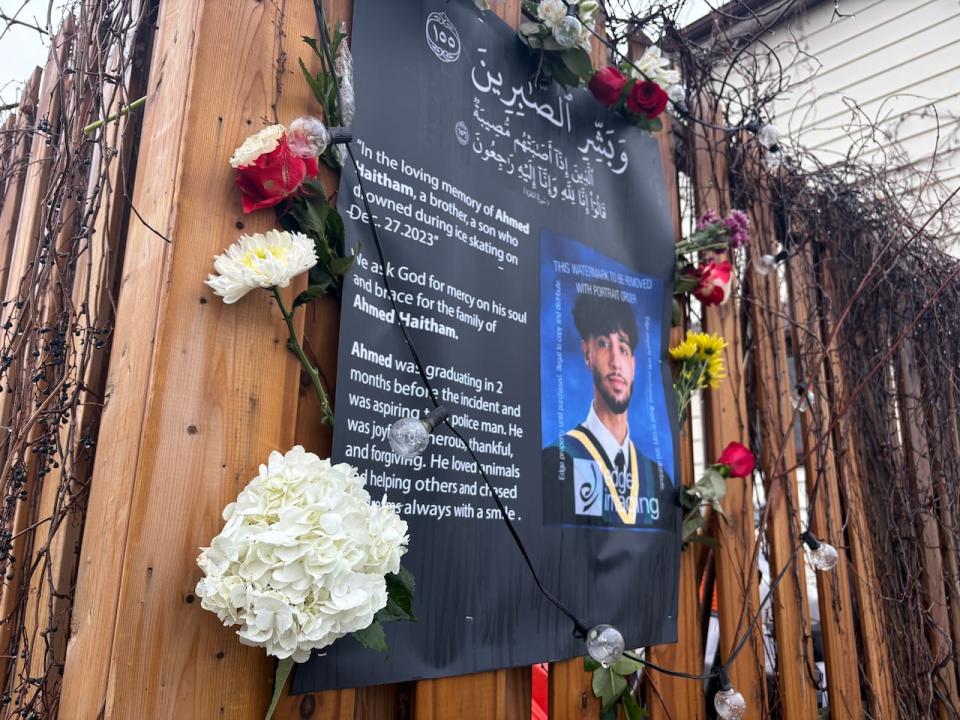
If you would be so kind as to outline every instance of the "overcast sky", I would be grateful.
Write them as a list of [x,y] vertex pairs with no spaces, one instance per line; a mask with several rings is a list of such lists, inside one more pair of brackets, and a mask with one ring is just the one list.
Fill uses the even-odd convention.
[[[16,101],[20,87],[35,67],[46,62],[48,52],[46,38],[33,29],[17,25],[9,27],[0,39],[0,106]],[[47,22],[47,14],[51,4],[50,0],[0,0],[0,12],[9,17],[15,16],[22,21],[45,27]],[[718,0],[696,0],[687,0],[680,19],[681,24],[686,24],[704,15],[711,5],[717,6]],[[70,4],[69,0],[52,0],[54,24],[62,14],[62,8]],[[638,0],[639,4],[648,5],[653,0]],[[7,24],[0,20],[0,33]]]

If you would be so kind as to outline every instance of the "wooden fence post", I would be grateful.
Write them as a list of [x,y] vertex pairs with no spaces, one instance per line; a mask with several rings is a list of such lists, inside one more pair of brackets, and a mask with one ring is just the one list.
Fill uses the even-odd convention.
[[42,69],[36,68],[22,90],[20,104],[8,138],[9,159],[5,167],[8,171],[4,189],[4,198],[3,205],[0,209],[0,288],[5,292],[16,232],[32,143],[30,130],[35,122]]
[[310,3],[222,3],[211,0],[168,0],[162,3],[148,89],[144,133],[132,203],[162,238],[135,218],[130,223],[97,462],[92,484],[61,703],[78,717],[122,717],[131,712],[149,718],[262,718],[271,690],[273,664],[261,649],[241,647],[234,633],[196,603],[192,590],[201,573],[194,563],[198,548],[220,530],[222,509],[255,473],[270,451],[289,449],[294,435],[299,367],[286,349],[286,332],[267,294],[255,292],[234,306],[226,306],[202,284],[216,254],[243,232],[264,231],[276,223],[270,211],[243,216],[228,160],[237,144],[264,125],[308,110],[308,89],[291,62],[278,63],[278,57],[299,54],[300,35],[313,35],[315,21]]
[[[24,158],[26,166],[17,215],[10,218],[14,224],[4,299],[18,297],[22,290],[27,303],[18,308],[12,303],[2,310],[2,317],[9,322],[15,310],[22,316],[32,313],[39,318],[35,303],[41,289],[30,286],[29,270],[35,259],[44,213],[43,201],[48,179],[52,171],[52,152],[47,145],[47,138],[41,133],[28,133],[29,155]],[[10,660],[7,648],[16,648],[16,641],[12,636],[19,624],[24,608],[18,606],[19,592],[23,583],[28,581],[23,569],[31,557],[30,538],[22,535],[29,522],[37,494],[36,472],[28,472],[23,489],[28,499],[17,503],[10,529],[14,538],[11,542],[11,553],[20,558],[8,570],[0,610],[0,678],[8,680]],[[58,68],[64,63],[74,30],[73,17],[68,16],[54,41],[49,58],[40,80],[37,109],[33,121],[58,113],[61,101]],[[11,419],[19,399],[30,398],[27,388],[21,387],[21,378],[24,373],[24,360],[31,350],[32,334],[25,332],[5,377],[6,391],[0,398],[0,425],[13,425]],[[6,456],[13,443],[15,433],[11,430],[4,438],[4,471],[10,473],[10,458]]]
[[[948,605],[947,611],[950,627],[950,640],[953,656],[953,670],[957,672],[957,660],[960,656],[960,559],[958,555],[956,535],[957,531],[956,517],[953,511],[951,493],[954,476],[948,474],[960,463],[960,448],[955,442],[956,438],[950,418],[950,388],[948,379],[944,385],[935,382],[931,374],[927,356],[924,354],[917,358],[921,363],[920,374],[921,404],[926,421],[925,430],[930,450],[937,446],[938,451],[930,456],[933,493],[942,544],[942,556],[945,567],[943,575]],[[942,407],[930,399],[942,397]],[[952,469],[948,464],[951,458],[954,464]],[[921,355],[922,350],[914,348]]]
[[[649,660],[661,666],[692,674],[701,674],[703,670],[703,647],[700,629],[699,594],[695,546],[691,546],[681,553],[677,616],[678,637],[675,644],[649,647]],[[651,720],[667,720],[681,718],[702,718],[705,711],[705,701],[702,683],[650,671],[646,676],[648,684],[646,703]],[[664,127],[658,135],[676,241],[681,239],[679,187],[674,152],[675,139],[670,118],[664,113],[663,118]],[[674,481],[677,487],[694,483],[692,424],[688,418],[679,438],[681,463]],[[674,328],[671,334],[671,347],[683,340],[683,328]]]
[[[918,538],[922,546],[923,568],[922,579],[929,616],[927,634],[935,667],[929,669],[941,686],[935,694],[939,718],[945,720],[955,716],[960,704],[950,636],[949,608],[945,590],[941,546],[930,463],[930,455],[925,432],[919,374],[912,343],[906,339],[898,350],[898,378],[902,428],[908,468],[912,478],[918,514]],[[928,668],[915,668],[923,673]]]
[[[801,416],[805,453],[819,443],[819,450],[805,459],[808,497],[819,482],[819,500],[813,510],[811,526],[815,536],[840,548],[840,561],[833,572],[816,574],[820,615],[820,625],[824,648],[830,716],[834,720],[859,720],[864,714],[857,663],[849,662],[857,653],[850,575],[850,561],[843,549],[848,543],[844,538],[844,519],[838,481],[836,446],[828,429],[833,422],[827,377],[823,365],[822,319],[817,310],[816,286],[811,282],[814,270],[811,254],[808,249],[800,258],[793,258],[788,268],[789,305],[793,310],[793,350],[798,376],[808,378],[816,390],[811,410]],[[868,542],[868,538],[849,536],[852,543]]]
[[790,371],[788,366],[779,277],[776,270],[764,278],[754,271],[764,253],[776,255],[776,232],[771,209],[771,191],[767,180],[753,161],[757,193],[748,207],[751,221],[747,286],[756,370],[755,399],[759,412],[761,443],[761,466],[765,475],[768,520],[767,535],[770,547],[770,578],[777,577],[793,561],[774,593],[772,608],[776,646],[778,687],[782,701],[780,708],[785,720],[817,717],[817,701],[813,683],[814,661],[803,552],[797,547],[800,543],[799,501],[796,474],[786,470],[796,464]]
[[[876,553],[866,508],[870,494],[860,453],[859,431],[848,413],[840,418],[833,438],[841,489],[846,501],[846,526],[849,543],[851,579],[855,595],[860,625],[860,641],[869,708],[872,717],[894,720],[899,716],[894,689],[891,659],[886,638],[887,629],[877,569]],[[830,274],[832,264],[821,259],[815,264],[808,258],[815,272],[810,282],[822,284],[824,305],[821,309],[821,336],[828,339],[833,331],[842,302]],[[834,408],[839,401],[850,403],[846,368],[835,346],[824,347],[831,385]]]
[[[753,561],[756,545],[752,495],[748,480],[729,482],[723,507],[730,523],[715,517],[712,527],[722,547],[715,555],[716,563],[721,661],[726,662],[736,643],[748,630],[749,625],[760,609],[758,569]],[[707,443],[708,463],[716,458],[730,441],[746,442],[748,435],[745,378],[743,363],[743,339],[740,327],[740,304],[735,297],[725,305],[708,307],[704,312],[704,326],[707,331],[722,335],[728,343],[724,355],[728,376],[719,389],[706,391]],[[726,158],[726,140],[722,132],[692,122],[695,168],[696,206],[699,213],[713,208],[722,213],[730,207]],[[759,624],[750,632],[750,637],[731,667],[730,680],[748,702],[747,720],[759,720],[766,715],[767,704],[763,641]],[[722,123],[722,115],[712,109],[711,101],[702,97],[695,100],[697,116],[713,124]]]

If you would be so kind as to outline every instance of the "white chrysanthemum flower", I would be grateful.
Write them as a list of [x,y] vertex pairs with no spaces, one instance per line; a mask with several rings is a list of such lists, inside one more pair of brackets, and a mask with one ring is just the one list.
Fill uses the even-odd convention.
[[539,19],[551,30],[556,28],[567,14],[567,7],[563,0],[541,0],[537,9]]
[[269,153],[276,149],[285,132],[285,127],[281,124],[276,124],[265,128],[247,138],[241,146],[237,148],[230,160],[231,167],[236,168],[252,165],[260,155]]
[[228,304],[236,302],[251,290],[258,288],[287,287],[291,279],[313,267],[318,261],[313,240],[301,233],[276,230],[271,230],[263,234],[243,235],[222,254],[215,257],[214,268],[218,275],[211,274],[205,282]]
[[197,561],[205,576],[197,584],[196,593],[205,609],[215,612],[224,625],[237,625],[241,643],[264,647],[269,654],[303,663],[314,649],[326,647],[342,636],[368,627],[387,602],[386,574],[398,572],[408,542],[407,525],[388,504],[372,505],[363,480],[354,467],[344,464],[333,465],[298,446],[284,455],[274,451],[257,476],[224,511],[225,527],[201,553]]

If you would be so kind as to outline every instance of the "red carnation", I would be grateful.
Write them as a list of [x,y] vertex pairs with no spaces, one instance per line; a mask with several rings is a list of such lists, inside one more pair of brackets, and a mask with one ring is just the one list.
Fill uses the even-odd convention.
[[251,164],[237,167],[236,184],[242,194],[242,207],[244,214],[276,205],[297,191],[305,179],[317,177],[318,172],[317,159],[312,157],[304,158],[295,155],[291,150],[284,135],[272,151],[261,155]]
[[652,120],[661,114],[668,104],[668,96],[658,84],[649,80],[642,80],[635,83],[627,97],[626,104],[628,110],[633,113],[645,116],[648,120]]
[[717,464],[722,465],[726,465],[729,469],[731,477],[747,477],[754,471],[756,463],[755,458],[751,451],[741,443],[735,442],[730,442],[721,454]]
[[726,260],[717,262],[712,260],[702,264],[696,271],[699,281],[697,287],[693,289],[693,295],[706,305],[721,305],[728,300],[731,292],[733,271],[732,264]]
[[619,102],[623,88],[627,81],[626,77],[618,68],[611,66],[607,66],[595,72],[590,81],[589,88],[596,100],[606,107],[611,108]]

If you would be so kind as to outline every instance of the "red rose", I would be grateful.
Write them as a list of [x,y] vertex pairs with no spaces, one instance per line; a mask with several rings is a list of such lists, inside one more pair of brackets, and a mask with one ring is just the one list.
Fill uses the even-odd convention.
[[658,84],[649,80],[642,80],[635,83],[627,97],[626,104],[628,110],[633,113],[644,116],[651,121],[662,113],[668,102],[668,96]]
[[731,292],[733,269],[731,264],[727,259],[719,262],[712,260],[702,264],[697,271],[699,278],[699,283],[693,290],[693,295],[706,305],[721,305],[728,300]]
[[749,449],[740,443],[736,442],[731,442],[724,450],[720,456],[717,464],[725,465],[729,468],[731,477],[747,477],[754,471],[756,463],[754,456]]
[[598,102],[609,108],[617,104],[627,79],[616,67],[609,66],[596,71],[590,80],[589,88]]
[[271,152],[260,155],[252,164],[243,166],[237,168],[236,184],[242,194],[242,207],[244,214],[276,205],[297,191],[306,178],[315,178],[318,173],[318,164],[316,158],[300,158],[292,152],[287,142],[286,137],[282,136],[277,145]]

